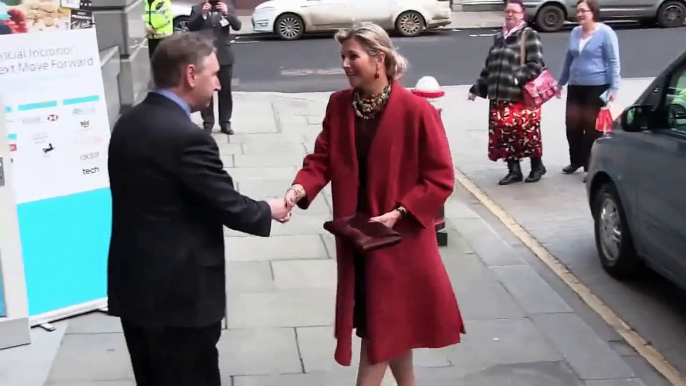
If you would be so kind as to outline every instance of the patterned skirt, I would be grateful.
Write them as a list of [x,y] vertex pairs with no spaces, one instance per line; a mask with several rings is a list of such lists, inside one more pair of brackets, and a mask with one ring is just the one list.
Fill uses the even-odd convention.
[[508,160],[517,160],[528,157],[542,157],[542,148],[540,124],[541,118],[541,109],[529,107],[520,102],[491,101],[489,111],[489,133],[488,154],[489,160],[496,161],[501,159]]

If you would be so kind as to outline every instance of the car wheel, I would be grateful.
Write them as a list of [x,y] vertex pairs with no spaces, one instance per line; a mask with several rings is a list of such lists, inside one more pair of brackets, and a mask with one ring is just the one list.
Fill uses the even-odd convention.
[[422,15],[415,11],[408,11],[399,15],[396,21],[395,25],[396,29],[402,36],[409,37],[414,37],[419,35],[424,30],[425,26],[425,21]]
[[550,4],[542,7],[539,11],[536,17],[535,24],[540,31],[547,32],[552,32],[559,31],[563,27],[565,20],[565,13],[561,6]]
[[290,14],[284,14],[280,16],[276,19],[275,26],[275,33],[283,40],[296,40],[302,37],[304,30],[304,23],[301,17],[297,15],[289,13]]
[[593,212],[596,246],[602,266],[608,274],[618,279],[636,276],[639,272],[641,262],[635,251],[632,238],[621,202],[615,186],[608,182],[601,186],[594,198],[594,205]]
[[173,23],[174,27],[174,32],[184,32],[188,31],[188,27],[189,17],[185,16],[179,16],[174,19]]
[[667,1],[661,5],[658,11],[657,17],[659,25],[664,28],[674,28],[683,26],[686,19],[686,5],[679,1]]

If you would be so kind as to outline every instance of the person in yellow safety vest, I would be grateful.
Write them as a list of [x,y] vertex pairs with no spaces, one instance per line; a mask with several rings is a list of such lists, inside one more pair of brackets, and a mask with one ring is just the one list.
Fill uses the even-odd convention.
[[144,18],[146,25],[149,53],[151,58],[156,48],[164,38],[173,34],[173,16],[171,0],[145,0],[145,11]]

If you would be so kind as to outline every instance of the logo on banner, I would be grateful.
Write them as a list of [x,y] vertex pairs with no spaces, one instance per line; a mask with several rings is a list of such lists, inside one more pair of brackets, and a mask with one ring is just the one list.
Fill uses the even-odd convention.
[[80,160],[84,161],[88,161],[93,160],[99,157],[100,153],[98,152],[92,152],[87,154],[83,154],[80,156]]
[[55,114],[50,114],[52,115],[48,115],[47,120],[51,122],[57,121],[59,118],[59,116]]
[[49,153],[53,151],[54,149],[53,145],[50,143],[48,146],[42,149],[45,156],[49,156]]
[[80,125],[82,129],[86,130],[90,129],[90,122],[89,120],[85,120],[80,122]]
[[39,116],[33,116],[31,117],[26,117],[21,119],[22,124],[29,125],[42,123],[43,121],[43,119]]
[[95,114],[95,108],[93,107],[82,107],[78,108],[74,108],[72,112],[73,115],[91,115]]
[[32,139],[34,143],[34,144],[38,145],[39,144],[43,144],[47,142],[48,137],[47,133],[43,132],[39,132],[32,135]]
[[82,171],[83,175],[91,175],[99,173],[100,171],[99,167],[95,167],[91,168],[83,168]]

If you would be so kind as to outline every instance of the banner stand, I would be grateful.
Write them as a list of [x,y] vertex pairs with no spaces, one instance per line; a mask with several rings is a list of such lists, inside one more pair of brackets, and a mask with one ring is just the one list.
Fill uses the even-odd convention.
[[10,147],[6,130],[5,117],[6,110],[1,93],[0,96],[0,349],[24,345],[30,342],[27,295],[23,262],[16,207],[12,188],[13,180],[10,151]]
[[90,1],[83,0],[0,0],[0,87],[5,97],[5,134],[2,139],[8,141],[1,151],[9,150],[13,179],[12,189],[14,196],[23,264],[23,275],[28,308],[28,325],[52,330],[51,322],[107,307],[107,258],[111,228],[111,199],[107,169],[107,154],[110,132],[96,32],[94,28]]

